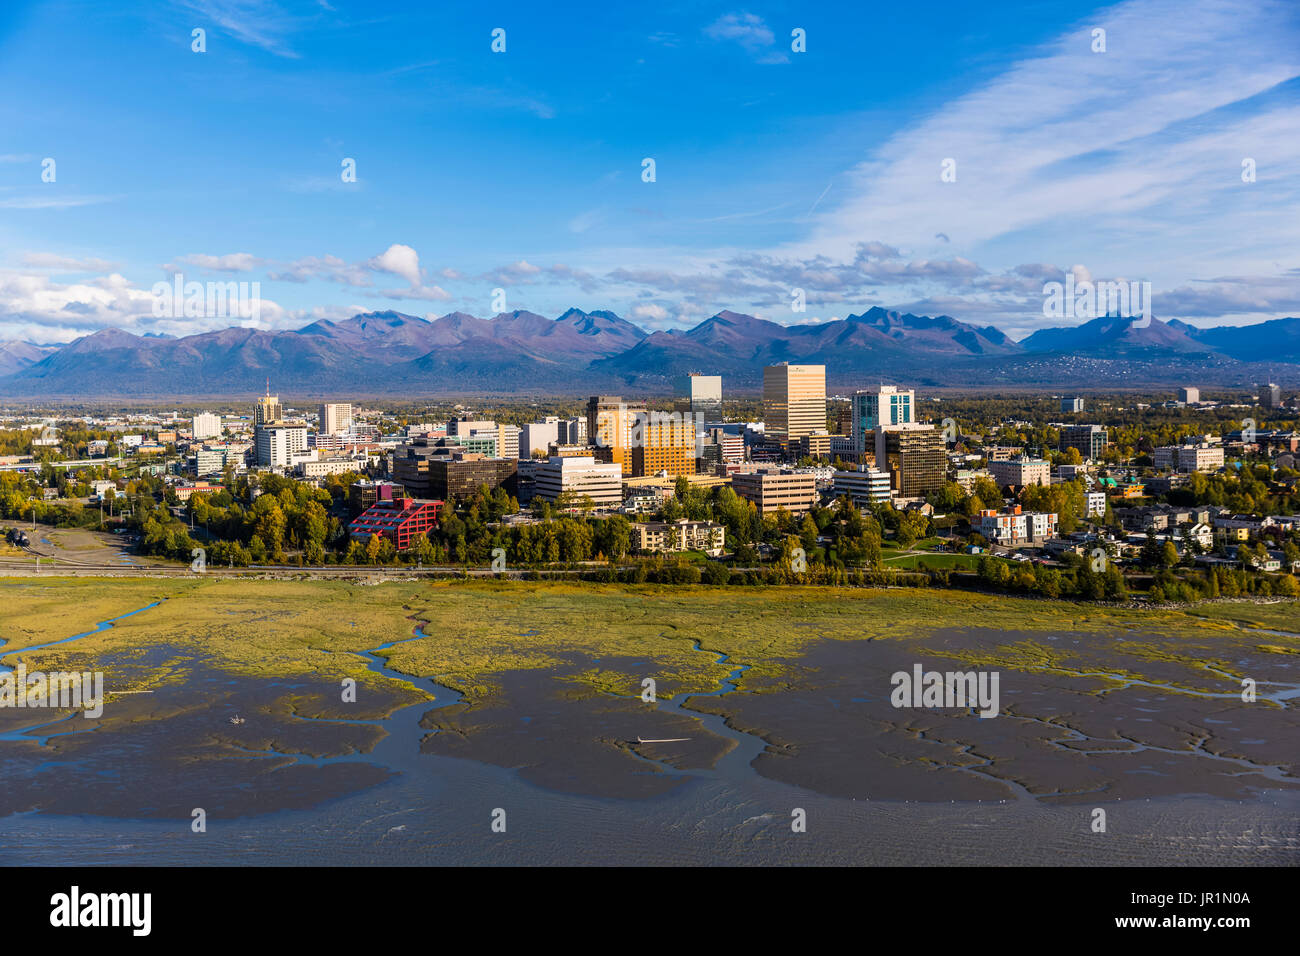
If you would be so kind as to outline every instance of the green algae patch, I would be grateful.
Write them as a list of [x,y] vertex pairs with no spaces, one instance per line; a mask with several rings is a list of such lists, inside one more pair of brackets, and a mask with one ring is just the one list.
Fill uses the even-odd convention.
[[[392,582],[363,587],[350,582],[211,578],[174,581],[23,578],[0,581],[0,600],[6,600],[5,651],[61,639],[155,602],[160,604],[74,642],[28,653],[29,666],[115,654],[140,660],[139,690],[183,677],[182,660],[196,660],[231,675],[278,680],[307,675],[318,685],[287,696],[304,715],[331,716],[344,678],[383,692],[372,711],[378,715],[430,695],[406,682],[372,672],[360,652],[393,643],[379,654],[396,673],[439,681],[479,701],[500,693],[505,673],[564,671],[555,692],[581,691],[629,697],[641,694],[643,678],[653,677],[660,698],[716,690],[735,668],[748,665],[737,685],[750,694],[815,686],[822,677],[805,659],[808,648],[829,641],[891,641],[925,650],[927,639],[957,627],[1006,631],[1008,638],[993,651],[947,652],[977,666],[1069,673],[1092,669],[1088,654],[1047,641],[1047,635],[1089,635],[1122,659],[1104,668],[1118,680],[1141,678],[1147,665],[1173,665],[1215,686],[1205,664],[1235,675],[1233,660],[1240,625],[1280,624],[1297,605],[1230,604],[1157,611],[952,591],[791,587],[725,588],[486,581]],[[1280,638],[1269,647],[1290,647],[1290,639]]]

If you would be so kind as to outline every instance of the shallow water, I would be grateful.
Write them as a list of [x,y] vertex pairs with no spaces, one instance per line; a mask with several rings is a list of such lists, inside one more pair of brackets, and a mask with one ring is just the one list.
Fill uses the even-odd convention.
[[[1183,794],[1133,800],[1082,790],[1083,799],[1063,806],[1015,781],[987,776],[994,761],[971,746],[956,748],[965,761],[945,768],[984,787],[995,783],[1002,796],[923,800],[836,798],[754,768],[790,759],[759,736],[694,709],[735,694],[729,704],[782,702],[778,695],[746,695],[738,685],[749,665],[738,664],[715,691],[659,701],[656,709],[674,720],[691,720],[701,738],[722,738],[724,755],[710,768],[688,768],[643,752],[644,772],[671,777],[672,789],[633,800],[541,787],[527,780],[527,769],[422,751],[432,735],[448,732],[420,725],[438,711],[471,701],[429,679],[413,679],[388,668],[382,653],[400,641],[359,652],[371,670],[434,695],[396,709],[389,718],[310,717],[291,713],[284,718],[315,733],[363,735],[345,752],[327,755],[287,747],[278,735],[274,750],[224,743],[250,766],[248,786],[276,794],[287,773],[359,775],[354,786],[342,786],[300,808],[228,816],[209,812],[206,832],[193,833],[189,817],[157,811],[164,800],[130,788],[119,772],[152,758],[152,746],[129,740],[113,745],[126,755],[96,766],[63,758],[48,745],[71,715],[0,735],[0,755],[29,755],[36,746],[47,755],[25,771],[59,788],[64,774],[94,773],[105,787],[129,790],[114,807],[135,801],[142,819],[89,813],[99,807],[89,798],[85,814],[21,812],[0,818],[0,864],[969,864],[1294,865],[1300,861],[1300,788],[1288,785],[1285,769],[1138,741],[1131,752],[1228,764],[1256,781],[1242,800]],[[881,702],[860,689],[789,696],[784,705],[843,729],[859,709]],[[245,686],[214,672],[172,693],[210,695],[212,712],[221,709],[217,688]],[[845,666],[843,654],[879,655],[888,643],[828,646],[850,682],[860,669]],[[908,730],[917,747],[950,747],[941,740],[944,727]],[[1045,725],[1054,734],[1061,724],[1015,713],[1002,727]],[[1143,764],[1121,771],[1128,778],[1172,776],[1172,772]],[[1070,731],[1045,752],[1102,739]],[[261,690],[275,695],[302,685],[292,681],[261,681]],[[1092,832],[1093,804],[1106,807],[1107,829]],[[203,779],[194,780],[194,803],[205,799]],[[1075,751],[1085,759],[1112,753],[1106,749]],[[806,817],[806,832],[794,832],[795,815]],[[532,713],[517,714],[523,727],[534,728]],[[1143,690],[1161,689],[1159,682],[1135,681]],[[65,643],[112,625],[40,646]],[[504,810],[505,832],[492,831]],[[1133,708],[1159,714],[1160,706]]]

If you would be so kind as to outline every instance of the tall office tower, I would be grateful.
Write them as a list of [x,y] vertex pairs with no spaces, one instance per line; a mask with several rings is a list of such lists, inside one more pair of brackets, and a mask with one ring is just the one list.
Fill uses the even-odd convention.
[[685,379],[682,390],[689,396],[689,409],[706,423],[722,422],[722,381],[721,376],[690,373]]
[[1069,414],[1083,411],[1084,407],[1084,400],[1080,397],[1063,397],[1060,401],[1060,412],[1063,414]]
[[942,434],[931,425],[913,424],[904,425],[882,425],[877,428],[877,467],[890,473],[892,486],[899,495],[905,497],[917,497],[943,488],[946,482],[947,466],[946,446]]
[[630,404],[623,402],[621,396],[592,396],[587,404],[588,441],[596,446],[595,456],[599,461],[620,464],[623,476],[631,476],[633,464],[631,451],[633,442],[632,433],[637,414],[648,411],[643,403]]
[[352,406],[348,403],[328,403],[320,405],[319,418],[319,431],[324,434],[333,435],[338,435],[346,433],[352,429]]
[[851,400],[852,435],[856,452],[860,455],[871,452],[876,427],[883,425],[903,425],[914,423],[915,400],[913,390],[900,390],[894,386],[881,385],[874,388],[857,390]]
[[826,410],[825,365],[791,365],[783,363],[778,365],[765,367],[763,378],[763,396],[766,436],[780,443],[786,449],[800,439],[816,432],[825,432],[827,423]]
[[221,416],[211,413],[203,412],[195,415],[192,420],[192,434],[194,439],[200,441],[205,439],[217,437],[221,434],[222,428]]
[[1281,405],[1281,388],[1277,384],[1269,383],[1264,385],[1260,386],[1260,402],[1261,406],[1267,409],[1278,409]]
[[632,434],[632,476],[639,477],[665,472],[672,477],[695,474],[698,439],[695,421],[676,414],[653,412],[641,412],[636,414]]
[[258,398],[254,413],[254,425],[258,426],[273,422],[283,421],[283,408],[277,396],[269,395],[269,381],[266,395]]
[[1183,387],[1178,390],[1178,401],[1185,405],[1193,405],[1199,403],[1199,388],[1195,387]]

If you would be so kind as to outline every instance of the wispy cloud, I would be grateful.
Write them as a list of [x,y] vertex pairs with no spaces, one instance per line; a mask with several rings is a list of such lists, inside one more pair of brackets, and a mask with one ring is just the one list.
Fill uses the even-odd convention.
[[42,209],[54,209],[73,208],[100,204],[115,201],[117,197],[109,196],[68,196],[46,195],[44,196],[29,196],[0,199],[0,208],[37,210]]
[[49,253],[25,253],[21,259],[22,264],[27,267],[65,273],[80,272],[93,272],[97,273],[108,272],[115,268],[115,264],[103,259],[92,257],[78,259]]
[[[305,22],[305,18],[287,13],[279,4],[265,0],[182,0],[181,6],[212,23],[240,42],[260,48],[276,56],[298,60],[301,56],[289,45],[288,38]],[[332,11],[332,7],[321,5],[323,9]],[[206,26],[201,22],[195,22],[196,27]]]
[[[1073,28],[984,87],[959,98],[881,146],[874,156],[852,171],[844,199],[834,209],[824,209],[807,241],[791,245],[802,253],[849,254],[867,222],[872,232],[900,245],[924,250],[940,232],[967,250],[1008,237],[1040,239],[1052,248],[1107,249],[1130,259],[1199,257],[1199,262],[1261,244],[1296,249],[1298,181],[1280,172],[1300,165],[1300,104],[1295,89],[1264,97],[1300,74],[1296,6],[1271,0],[1246,6],[1215,0],[1133,0]],[[1259,182],[1243,184],[1240,165],[1247,156],[1259,159]],[[1091,27],[1107,30],[1107,52],[1092,52]],[[1267,205],[1287,212],[1273,221],[1259,217],[1265,194]],[[940,179],[944,160],[954,161],[955,182]]]
[[705,35],[716,40],[734,41],[752,52],[765,47],[770,47],[774,41],[774,33],[759,16],[746,12],[724,14],[704,29]]

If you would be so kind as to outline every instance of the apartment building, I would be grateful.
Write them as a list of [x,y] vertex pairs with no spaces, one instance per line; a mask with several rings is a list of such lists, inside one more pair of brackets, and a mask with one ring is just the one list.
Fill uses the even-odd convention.
[[678,553],[688,551],[699,551],[712,556],[719,556],[725,552],[725,526],[709,521],[691,521],[683,519],[675,522],[632,523],[632,545],[635,551],[646,553]]
[[307,445],[307,426],[303,424],[280,423],[256,426],[254,446],[256,462],[259,466],[272,467],[288,467],[296,463],[296,459],[314,457],[315,451],[309,452]]
[[990,542],[1005,546],[1016,546],[1020,545],[1039,546],[1050,538],[1056,537],[1057,525],[1057,515],[1053,513],[1024,512],[1018,505],[1007,511],[985,510],[980,512],[976,529]]

